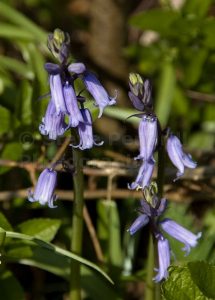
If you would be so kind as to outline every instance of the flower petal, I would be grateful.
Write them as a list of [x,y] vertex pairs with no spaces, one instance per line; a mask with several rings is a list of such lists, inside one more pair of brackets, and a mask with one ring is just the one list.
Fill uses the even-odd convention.
[[67,111],[66,106],[63,94],[63,88],[61,78],[59,74],[55,75],[50,75],[50,85],[51,95],[53,102],[54,102],[57,114],[61,113],[59,112],[66,113]]
[[106,106],[113,105],[116,103],[116,97],[112,98],[110,97],[104,88],[94,74],[89,72],[85,72],[83,75],[83,80],[86,87],[89,93],[91,94],[95,101],[97,106],[99,107],[99,114],[98,118],[100,118],[102,115],[103,111]]
[[54,207],[53,202],[56,197],[54,194],[54,190],[56,186],[57,174],[57,172],[51,169],[45,168],[39,177],[33,193],[30,190],[28,196],[29,201],[33,202],[38,201],[42,205],[48,204],[50,208],[51,207]]
[[79,108],[77,98],[75,92],[73,88],[70,84],[66,83],[64,87],[63,88],[64,97],[68,114],[69,114],[69,126],[73,127],[77,127],[79,123],[80,122],[84,122],[83,117]]
[[85,72],[86,70],[86,68],[84,64],[82,63],[71,63],[68,67],[68,71],[71,72],[78,74],[81,74]]
[[168,240],[166,239],[161,235],[159,235],[158,240],[158,251],[159,265],[158,274],[152,279],[156,282],[160,282],[162,279],[166,279],[168,275],[168,268],[170,264],[170,249]]
[[128,188],[132,190],[139,188],[144,189],[144,187],[149,186],[153,172],[154,168],[154,162],[152,159],[149,161],[144,161],[139,169],[138,175],[137,176],[135,182],[134,182],[130,185],[128,185]]
[[195,247],[196,246],[198,242],[196,241],[201,237],[201,233],[199,233],[196,235],[191,232],[174,221],[170,219],[164,219],[160,224],[163,230],[177,240],[184,244],[186,246],[181,250],[183,250],[187,253],[185,254],[188,255],[191,249],[191,247]]
[[147,115],[145,114],[142,118],[139,124],[139,134],[140,150],[140,154],[134,159],[144,159],[145,161],[150,160],[151,160],[157,143],[158,134],[157,125],[157,119],[155,116]]
[[141,215],[137,217],[135,221],[133,223],[128,230],[131,235],[135,234],[138,230],[145,226],[149,221],[149,217],[147,215],[143,214],[141,214]]

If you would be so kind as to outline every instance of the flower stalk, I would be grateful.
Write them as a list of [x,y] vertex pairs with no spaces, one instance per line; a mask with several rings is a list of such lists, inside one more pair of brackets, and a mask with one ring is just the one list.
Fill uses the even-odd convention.
[[147,300],[154,300],[155,290],[155,284],[153,280],[152,282],[152,279],[154,275],[154,267],[155,263],[154,254],[154,243],[152,234],[150,234],[149,238],[148,253],[147,264],[146,271],[147,269],[146,282],[145,296],[144,299]]
[[[73,148],[73,160],[75,171],[73,176],[74,192],[73,212],[72,221],[72,230],[71,247],[71,251],[76,254],[81,255],[82,251],[83,229],[83,218],[84,196],[83,194],[84,190],[84,183],[83,166],[82,151],[76,148]],[[70,285],[69,298],[71,300],[81,300],[81,285],[80,281],[81,277],[80,272],[80,268],[81,266],[79,262],[72,260],[71,265]]]

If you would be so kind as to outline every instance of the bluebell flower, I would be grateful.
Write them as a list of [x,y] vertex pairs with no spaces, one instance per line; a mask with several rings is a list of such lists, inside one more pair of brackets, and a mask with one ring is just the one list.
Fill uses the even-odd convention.
[[152,203],[150,204],[144,199],[143,199],[140,201],[141,205],[139,209],[137,210],[143,214],[145,214],[151,218],[152,220],[157,217],[161,216],[166,209],[167,207],[167,202],[166,198],[161,198],[159,201],[159,199],[155,194],[152,198]]
[[144,114],[139,124],[139,136],[140,150],[140,154],[134,159],[142,159],[146,161],[150,161],[151,160],[157,144],[158,136],[158,132],[157,117],[155,116]]
[[[157,268],[158,274],[154,277],[154,281],[158,282],[164,279],[168,276],[168,268],[170,264],[170,248],[168,240],[163,237],[162,230],[184,244],[185,246],[182,250],[189,254],[191,247],[195,247],[199,238],[201,237],[201,232],[196,235],[191,232],[175,222],[173,220],[167,219],[160,221],[159,218],[165,211],[167,206],[167,202],[165,198],[160,199],[154,194],[150,199],[150,203],[143,199],[141,201],[141,205],[138,210],[139,215],[133,223],[128,230],[131,235],[135,234],[139,230],[147,224],[149,224],[158,246],[159,268],[158,270]],[[145,198],[147,195],[146,191],[150,191],[151,190],[146,188],[145,193]]]
[[86,68],[84,64],[82,63],[71,63],[68,67],[68,71],[72,73],[79,74],[81,74],[85,72],[86,70]]
[[163,230],[177,240],[185,245],[184,248],[181,249],[186,252],[186,256],[187,255],[189,254],[192,247],[196,247],[198,239],[201,237],[201,232],[200,232],[197,234],[196,235],[191,232],[174,221],[170,219],[164,219],[160,224]]
[[57,75],[50,75],[49,81],[50,79],[50,86],[51,96],[52,100],[55,105],[56,110],[57,114],[62,113],[67,113],[67,110],[64,98],[63,91],[63,86],[60,74],[55,74]]
[[46,71],[47,71],[49,75],[56,75],[61,73],[61,69],[59,65],[57,64],[52,63],[48,62],[49,63],[45,63],[44,67]]
[[138,188],[143,189],[147,186],[149,186],[153,172],[155,163],[153,157],[149,160],[144,161],[139,169],[138,174],[134,182],[133,182],[129,185],[128,183],[128,188],[132,190],[136,189]]
[[101,84],[94,74],[89,72],[85,72],[83,75],[83,80],[87,90],[91,94],[95,101],[97,106],[99,107],[99,114],[98,118],[100,118],[102,115],[103,111],[106,106],[114,105],[116,102],[116,97],[110,97],[107,92]]
[[45,168],[43,171],[40,175],[33,194],[33,191],[29,191],[28,199],[30,202],[34,202],[38,201],[41,205],[49,204],[47,205],[51,208],[57,207],[53,204],[57,197],[54,195],[54,191],[56,186],[57,174],[57,172],[52,169]]
[[148,224],[149,220],[149,217],[145,214],[141,214],[141,216],[140,214],[132,224],[128,230],[131,235],[135,234],[137,231],[143,227]]
[[75,92],[72,86],[67,82],[66,83],[63,88],[63,92],[67,110],[67,112],[69,116],[69,126],[73,127],[77,127],[80,122],[84,122],[83,117],[80,110]]
[[159,265],[159,269],[154,269],[158,272],[157,275],[152,279],[157,283],[168,277],[168,268],[170,265],[170,248],[168,240],[163,237],[161,233],[156,236],[157,240],[158,254]]
[[82,150],[89,149],[93,147],[93,145],[100,146],[103,144],[103,141],[99,143],[96,143],[93,136],[92,123],[92,119],[90,111],[87,109],[82,109],[80,110],[83,117],[84,122],[80,122],[78,126],[78,130],[80,141],[78,145],[70,145],[74,147],[74,148],[78,148]]
[[182,145],[179,139],[175,136],[176,135],[170,134],[167,140],[167,146],[166,146],[169,157],[173,164],[177,167],[178,171],[177,173],[177,177],[175,180],[177,179],[184,174],[184,169],[185,167],[192,168],[196,168],[197,164],[197,163],[192,160],[192,158],[190,154],[186,154],[183,150]]
[[54,104],[52,100],[50,100],[47,108],[46,113],[43,119],[42,118],[42,122],[39,127],[39,130],[42,135],[48,135],[49,139],[54,140],[56,140],[58,136],[62,136],[64,133],[68,128],[64,120],[64,114],[60,112],[59,114],[56,113],[56,109]]
[[134,234],[143,227],[148,224],[149,221],[154,222],[156,217],[160,216],[164,211],[166,208],[166,202],[167,202],[165,198],[162,198],[158,204],[158,197],[154,196],[153,199],[153,206],[151,203],[151,205],[144,199],[141,200],[141,205],[138,209],[138,211],[140,214],[132,224],[128,230],[132,236]]

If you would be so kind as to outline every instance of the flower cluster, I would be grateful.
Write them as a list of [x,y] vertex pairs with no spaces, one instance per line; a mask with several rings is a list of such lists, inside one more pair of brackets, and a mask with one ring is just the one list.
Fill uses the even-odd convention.
[[[184,244],[184,248],[181,250],[185,251],[185,255],[188,255],[192,247],[194,247],[197,245],[197,241],[201,236],[201,232],[195,235],[191,232],[172,220],[167,218],[160,221],[160,218],[166,209],[167,205],[167,201],[165,198],[159,199],[156,195],[152,195],[150,203],[145,198],[141,200],[141,206],[138,210],[140,214],[134,222],[129,229],[131,235],[135,234],[136,232],[147,224],[150,223],[154,236],[157,242],[159,263],[159,269],[156,269],[158,273],[154,278],[155,283],[160,281],[168,276],[168,272],[167,270],[170,264],[170,246],[168,240],[164,237],[163,232],[164,232],[171,236],[180,242]],[[145,192],[150,190],[147,188],[145,188]]]
[[[93,136],[92,119],[90,110],[84,107],[85,98],[79,95],[75,88],[75,80],[80,79],[87,90],[94,100],[95,106],[99,107],[99,113],[98,117],[100,118],[106,106],[116,104],[116,97],[110,97],[107,92],[94,74],[88,71],[83,63],[69,63],[70,38],[69,34],[57,29],[53,33],[49,34],[48,39],[48,47],[52,54],[60,62],[57,64],[49,62],[45,64],[45,69],[48,73],[49,77],[50,95],[50,100],[48,104],[46,112],[38,129],[42,135],[46,135],[49,139],[54,140],[63,135],[65,131],[71,128],[75,128],[76,132],[79,137],[79,143],[76,145],[71,144],[72,147],[82,150],[89,149],[94,145],[99,146],[104,142],[96,143]],[[53,193],[56,183],[56,172],[51,169],[45,169],[41,174],[38,180],[34,193],[29,192],[29,201],[39,201],[41,205],[48,203],[49,207],[54,207],[53,202],[56,198]]]
[[[149,185],[153,173],[155,162],[154,156],[153,156],[159,145],[160,140],[163,133],[160,128],[160,125],[158,119],[154,113],[153,109],[151,93],[151,85],[147,79],[144,83],[139,74],[132,73],[129,77],[129,85],[131,90],[128,95],[132,102],[135,108],[139,110],[141,113],[135,116],[141,117],[138,133],[139,133],[140,153],[134,160],[141,160],[142,162],[137,176],[135,182],[127,186],[130,189],[134,189],[139,188],[143,189]],[[191,155],[184,152],[182,145],[178,137],[174,135],[168,130],[168,135],[166,145],[166,149],[169,157],[172,162],[178,169],[177,176],[175,180],[182,176],[184,172],[185,167],[191,168],[195,168],[197,164],[192,159]]]
[[153,278],[156,283],[168,276],[168,268],[170,264],[170,246],[168,240],[164,237],[163,232],[165,232],[185,245],[183,249],[188,255],[192,247],[196,247],[198,238],[201,236],[201,232],[195,235],[172,220],[169,219],[159,220],[166,208],[167,204],[166,198],[159,199],[153,190],[151,180],[154,169],[155,163],[154,155],[155,151],[159,149],[162,136],[168,134],[165,137],[167,153],[174,166],[178,169],[177,176],[175,180],[184,174],[185,167],[192,168],[196,168],[196,162],[193,161],[191,155],[184,152],[182,145],[179,139],[168,130],[162,131],[157,117],[153,111],[153,104],[151,94],[152,90],[148,79],[144,82],[140,75],[132,73],[129,77],[129,82],[130,90],[128,95],[135,108],[141,112],[135,115],[141,118],[138,131],[139,135],[140,151],[139,155],[134,160],[141,160],[141,164],[135,181],[128,185],[130,190],[139,189],[143,190],[144,198],[141,202],[141,206],[139,209],[140,214],[129,229],[131,236],[147,224],[150,223],[152,231],[157,242],[157,246],[159,259],[159,269],[157,269],[157,275]]
[[[53,34],[50,34],[48,38],[48,46],[54,56],[59,60],[60,64],[49,63],[51,62],[45,64],[45,69],[48,73],[49,77],[50,93],[50,100],[44,117],[39,127],[40,133],[49,137],[49,139],[56,140],[58,136],[62,136],[66,130],[72,127],[77,128],[80,135],[80,142],[78,147],[82,150],[92,148],[93,145],[98,145],[93,141],[92,121],[91,112],[84,107],[85,98],[78,95],[75,89],[75,80],[81,79],[87,91],[90,93],[99,109],[99,118],[101,117],[105,107],[116,103],[115,97],[111,98],[94,74],[88,71],[83,63],[68,63],[69,48],[70,42],[69,35],[56,28]],[[69,121],[66,124],[65,119],[66,115]]]

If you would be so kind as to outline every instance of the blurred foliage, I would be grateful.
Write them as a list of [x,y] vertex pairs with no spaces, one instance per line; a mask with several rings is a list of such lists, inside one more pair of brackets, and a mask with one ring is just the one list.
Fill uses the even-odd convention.
[[[186,145],[194,150],[213,151],[215,143],[215,56],[214,52],[215,44],[214,34],[215,30],[214,5],[213,0],[187,0],[177,9],[171,5],[172,1],[163,1],[153,9],[133,13],[129,10],[128,38],[129,42],[124,49],[124,56],[130,69],[152,80],[156,112],[163,126],[170,125],[175,132],[183,132]],[[71,17],[68,11],[68,1],[34,0],[1,0],[0,8],[0,159],[33,162],[42,156],[42,163],[47,164],[62,141],[55,143],[49,142],[37,132],[47,104],[48,78],[43,66],[46,60],[50,60],[46,45],[47,32],[58,26],[72,34],[77,30],[88,30],[90,21],[78,16]],[[0,271],[0,281],[1,297],[5,299],[25,299],[34,285],[33,277],[38,278],[32,269],[28,269],[26,278],[21,277],[17,269],[26,271],[24,265],[35,267],[46,271],[46,279],[53,275],[53,283],[47,281],[41,288],[40,295],[44,299],[58,299],[56,293],[64,294],[68,289],[69,265],[71,257],[55,251],[60,248],[63,250],[69,248],[70,226],[72,205],[60,202],[57,211],[40,208],[37,204],[29,206],[23,199],[15,198],[12,202],[6,201],[1,204],[0,225],[4,230],[0,232],[0,248],[3,256]],[[122,204],[100,199],[91,209],[94,221],[104,254],[104,261],[99,269],[96,264],[89,261],[97,261],[86,229],[84,243],[85,247],[83,256],[88,259],[78,258],[82,265],[82,283],[85,293],[85,299],[137,299],[136,290],[129,294],[129,284],[133,282],[139,284],[145,279],[146,253],[148,238],[148,228],[144,229],[133,238],[126,231],[136,215],[136,203],[131,199],[125,199]],[[189,205],[178,205],[171,204],[166,214],[193,231],[197,231],[202,227],[203,235],[199,245],[186,259],[180,250],[181,244],[171,238],[171,246],[179,266],[170,268],[170,277],[163,286],[163,299],[173,299],[173,295],[178,295],[176,299],[185,299],[180,295],[188,290],[185,285],[183,291],[176,284],[173,290],[169,289],[176,277],[178,267],[183,280],[187,282],[188,287],[192,286],[198,297],[210,297],[214,292],[204,285],[214,281],[214,267],[202,262],[186,263],[191,260],[205,260],[211,263],[215,263],[215,212],[209,203],[200,217],[196,217]],[[28,187],[31,183],[27,173],[10,167],[0,166],[0,190],[11,190]],[[126,107],[108,107],[105,112],[107,116],[118,120],[135,136],[138,118],[126,118],[137,112],[132,108]],[[61,188],[71,189],[71,175],[60,180]],[[202,278],[194,278],[194,268],[208,270],[200,274]],[[119,143],[115,150],[124,154],[128,149]],[[111,285],[104,277],[108,273],[115,282],[115,286]],[[17,235],[17,241],[10,235],[5,237],[5,231]],[[29,239],[36,236],[37,243],[23,239],[23,235]],[[92,150],[92,157],[100,155],[100,150]],[[54,292],[49,293],[45,284]],[[99,272],[94,272],[88,263]],[[78,57],[77,51],[71,54]],[[19,264],[18,268],[14,267],[14,263]],[[192,293],[188,297],[194,299]],[[105,184],[101,178],[101,185]],[[206,296],[205,291],[211,293]]]
[[[181,8],[175,9],[171,6],[169,2],[161,8],[155,8],[148,11],[141,12],[131,17],[130,21],[130,25],[142,31],[139,41],[128,46],[126,50],[128,57],[132,59],[137,65],[139,72],[152,78],[156,85],[155,94],[156,103],[155,108],[160,120],[163,125],[170,124],[177,130],[187,130],[191,135],[191,146],[209,150],[214,147],[214,129],[210,133],[204,126],[209,121],[211,125],[214,128],[215,112],[215,98],[207,103],[207,94],[214,94],[214,53],[215,45],[214,41],[215,21],[213,14],[213,1],[204,1],[192,0],[185,1]],[[189,97],[189,90],[199,92],[196,98]],[[177,122],[183,118],[183,121],[179,126]],[[201,137],[202,131],[205,137],[203,142]],[[202,140],[201,146],[198,142],[198,137]],[[147,37],[151,39],[147,42]]]

